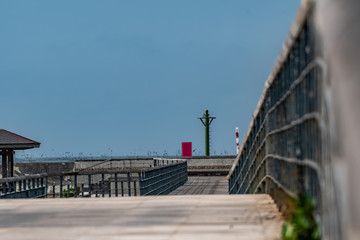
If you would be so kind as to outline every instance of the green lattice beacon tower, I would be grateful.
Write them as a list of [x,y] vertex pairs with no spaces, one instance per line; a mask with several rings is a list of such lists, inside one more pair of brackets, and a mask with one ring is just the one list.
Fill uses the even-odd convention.
[[205,127],[205,156],[209,156],[210,154],[210,149],[209,142],[210,144],[209,129],[210,125],[212,122],[216,117],[210,117],[208,110],[206,108],[204,115],[203,113],[203,117],[198,117],[201,121]]

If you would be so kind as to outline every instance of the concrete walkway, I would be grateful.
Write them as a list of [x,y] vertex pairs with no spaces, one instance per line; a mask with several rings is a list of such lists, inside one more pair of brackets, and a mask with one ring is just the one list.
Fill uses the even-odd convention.
[[257,239],[279,239],[282,221],[281,216],[271,198],[267,195],[195,195],[191,196],[128,197],[123,198],[73,199],[35,199],[13,200],[1,200],[0,209],[0,238],[4,240],[31,239],[37,240],[42,239],[97,239],[145,239],[149,240],[174,239],[217,239],[242,239],[246,240]]
[[188,177],[188,181],[182,186],[177,189],[171,193],[169,194],[172,195],[193,195],[216,194],[227,194],[228,186],[228,182],[226,178],[226,176],[190,176],[192,177]]

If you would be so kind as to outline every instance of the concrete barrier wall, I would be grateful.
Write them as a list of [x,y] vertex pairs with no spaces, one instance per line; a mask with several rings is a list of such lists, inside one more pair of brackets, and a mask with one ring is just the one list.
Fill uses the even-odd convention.
[[[132,159],[119,159],[87,160],[77,160],[73,162],[43,162],[15,163],[14,170],[14,175],[17,176],[40,173],[57,174],[68,172],[80,171],[87,169],[106,169],[110,168],[114,169],[145,168],[153,166],[156,164],[160,165],[172,162],[178,160],[185,160],[180,158],[136,158]],[[233,163],[236,156],[212,156],[208,157],[199,156],[186,159],[188,163],[188,167],[189,171],[203,169],[222,169],[228,171]],[[157,163],[153,162],[158,159]]]
[[126,159],[96,160],[79,160],[75,161],[74,166],[74,170],[77,171],[87,169],[102,169],[106,168],[117,169],[141,168],[145,168],[154,166],[154,159],[152,158],[138,158],[136,159]]
[[[232,165],[235,160],[236,156],[212,156],[208,157],[200,156],[196,156],[198,157],[189,158],[185,159],[187,160],[188,170],[188,174],[192,175],[205,174],[215,174],[226,175],[230,170]],[[158,158],[161,159],[166,160],[166,158]],[[171,158],[168,159],[171,160]]]
[[[154,160],[169,162],[179,160],[185,160],[180,158],[144,158],[142,159],[112,159],[111,161],[107,160],[79,160],[75,161],[75,169],[76,171],[89,168],[95,169],[106,168],[142,168],[147,167],[154,166]],[[193,168],[202,167],[217,167],[230,168],[235,160],[236,156],[214,156],[212,157],[200,157],[186,158],[188,165],[189,169]],[[157,163],[161,165],[161,162]]]
[[228,166],[229,168],[230,169],[235,159],[235,156],[231,158],[195,158],[187,159],[188,165],[188,167],[208,166],[212,166],[216,167],[217,166]]
[[[42,173],[54,174],[58,174],[64,172],[73,172],[74,170],[74,166],[75,166],[74,162],[42,162],[20,163],[16,163],[15,161],[14,168],[14,175],[17,176]],[[0,173],[1,179],[2,177]]]

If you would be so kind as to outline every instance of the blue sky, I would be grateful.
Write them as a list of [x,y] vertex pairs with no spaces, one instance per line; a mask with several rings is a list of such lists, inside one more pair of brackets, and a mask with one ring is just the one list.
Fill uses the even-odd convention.
[[238,0],[180,0],[96,1],[92,0],[62,1],[35,0],[31,1],[10,1],[0,0],[0,102],[1,114],[0,127],[41,142],[41,148],[16,154],[21,158],[25,154],[35,157],[70,156],[94,156],[107,155],[120,156],[178,154],[183,141],[193,141],[194,155],[202,155],[204,151],[204,128],[198,119],[206,108],[216,118],[211,127],[211,154],[235,154],[235,127],[239,127],[241,141],[245,134],[265,81],[273,67],[300,4],[299,0],[256,0],[252,1]]

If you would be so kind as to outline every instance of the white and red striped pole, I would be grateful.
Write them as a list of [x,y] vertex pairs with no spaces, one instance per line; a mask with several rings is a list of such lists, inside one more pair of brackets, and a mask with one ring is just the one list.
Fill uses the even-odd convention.
[[236,136],[236,154],[239,154],[240,149],[239,144],[239,131],[238,127],[235,128]]

